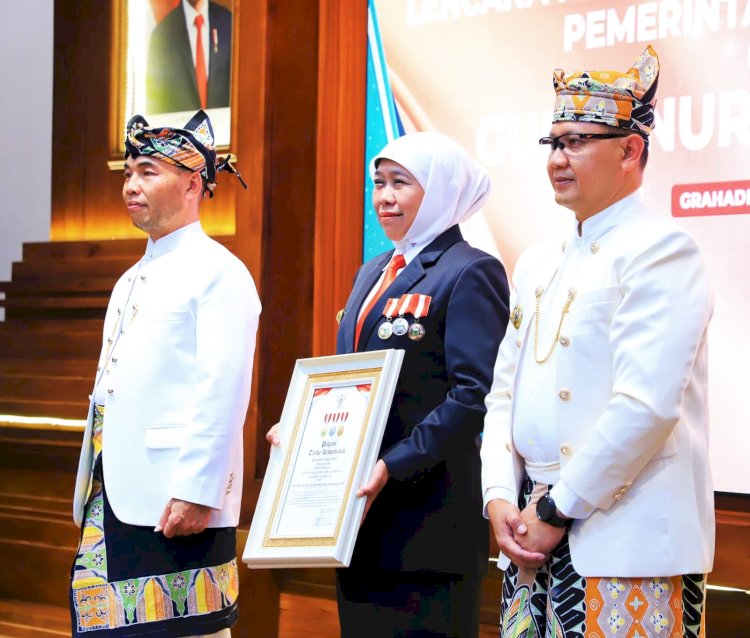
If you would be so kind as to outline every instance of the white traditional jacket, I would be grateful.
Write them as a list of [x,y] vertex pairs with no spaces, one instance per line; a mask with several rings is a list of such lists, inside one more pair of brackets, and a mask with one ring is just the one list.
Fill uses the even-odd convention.
[[[587,252],[575,278],[576,296],[562,327],[556,347],[546,366],[551,366],[556,385],[553,407],[561,485],[590,507],[588,515],[574,520],[569,535],[573,566],[582,576],[645,577],[710,572],[714,549],[714,505],[708,455],[707,364],[706,333],[713,306],[708,278],[695,241],[673,221],[646,209],[637,194],[629,196],[584,223],[581,238],[576,230],[566,242],[546,243],[528,250],[517,263],[510,306],[524,310],[517,328],[511,323],[499,350],[492,389],[486,400],[487,408],[482,448],[484,505],[496,497],[516,502],[524,472],[524,461],[514,446],[514,396],[526,365],[537,365],[532,354],[537,286],[550,283],[570,250]],[[549,313],[542,320],[557,323],[561,313]],[[506,567],[509,559],[501,554],[500,567]],[[547,341],[538,352],[547,353]]]
[[92,468],[91,432],[94,398],[102,401],[105,409],[102,458],[107,495],[117,519],[132,525],[156,525],[170,497],[213,507],[208,527],[237,526],[239,516],[242,487],[242,430],[249,401],[256,331],[261,307],[252,278],[240,260],[204,233],[197,221],[155,242],[149,240],[144,258],[121,277],[113,291],[104,323],[102,352],[79,464],[74,503],[74,519],[80,526]]

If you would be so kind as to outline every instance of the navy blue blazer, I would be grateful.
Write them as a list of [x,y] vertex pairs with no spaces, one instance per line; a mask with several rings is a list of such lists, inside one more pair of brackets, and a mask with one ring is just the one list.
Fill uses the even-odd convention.
[[[201,109],[195,75],[195,70],[183,6],[181,1],[153,30],[149,46],[146,81],[147,113],[158,113]],[[215,2],[209,2],[209,28],[216,33],[216,39],[209,33],[209,63],[207,108],[229,107],[230,103],[230,94],[232,39],[232,13]]]
[[[497,259],[465,243],[457,225],[442,233],[405,267],[371,310],[364,323],[357,351],[403,348],[405,354],[380,453],[392,477],[375,500],[360,530],[350,568],[375,568],[383,570],[410,571],[426,570],[460,574],[480,574],[486,572],[488,553],[488,525],[482,514],[481,471],[478,443],[486,410],[485,397],[491,386],[496,355],[508,322],[509,287],[504,269]],[[377,331],[387,299],[409,292],[432,296],[428,315],[420,321],[427,332],[421,341],[412,341],[406,335],[380,340]],[[337,353],[354,352],[354,335],[359,309],[393,253],[388,251],[364,264],[358,271],[338,331]]]

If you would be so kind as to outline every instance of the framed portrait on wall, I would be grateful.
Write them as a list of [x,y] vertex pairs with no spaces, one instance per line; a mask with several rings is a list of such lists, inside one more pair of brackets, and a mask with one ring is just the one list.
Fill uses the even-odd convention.
[[119,5],[115,14],[118,20],[114,78],[118,114],[112,137],[118,151],[122,150],[122,141],[125,124],[133,114],[142,114],[150,124],[181,127],[201,108],[207,112],[213,125],[217,147],[225,149],[230,145],[233,50],[233,20],[236,0],[117,0]]

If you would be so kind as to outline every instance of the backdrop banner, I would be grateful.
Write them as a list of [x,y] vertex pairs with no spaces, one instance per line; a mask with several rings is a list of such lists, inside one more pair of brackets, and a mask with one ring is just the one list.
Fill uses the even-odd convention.
[[[567,232],[573,213],[556,205],[545,169],[549,148],[540,148],[536,141],[549,133],[554,98],[552,75],[554,68],[626,71],[649,43],[657,50],[661,64],[654,129],[643,191],[647,203],[659,213],[675,217],[697,240],[708,264],[716,296],[716,308],[710,331],[711,454],[717,491],[750,493],[750,474],[746,470],[746,450],[750,448],[750,428],[745,426],[744,387],[748,378],[750,297],[743,287],[750,277],[750,59],[750,0],[661,0],[622,2],[611,0],[371,0],[368,53],[366,163],[391,138],[412,130],[436,130],[455,138],[490,172],[493,192],[482,213],[475,216],[463,232],[471,243],[501,258],[511,274],[520,252],[542,238]],[[372,214],[369,187],[365,197],[365,260],[390,247]]]

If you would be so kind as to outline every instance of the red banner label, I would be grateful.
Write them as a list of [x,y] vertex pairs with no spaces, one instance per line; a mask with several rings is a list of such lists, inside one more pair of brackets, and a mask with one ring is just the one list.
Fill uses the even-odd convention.
[[677,185],[673,186],[671,197],[672,216],[677,217],[720,215],[741,214],[750,214],[750,180],[740,181]]

